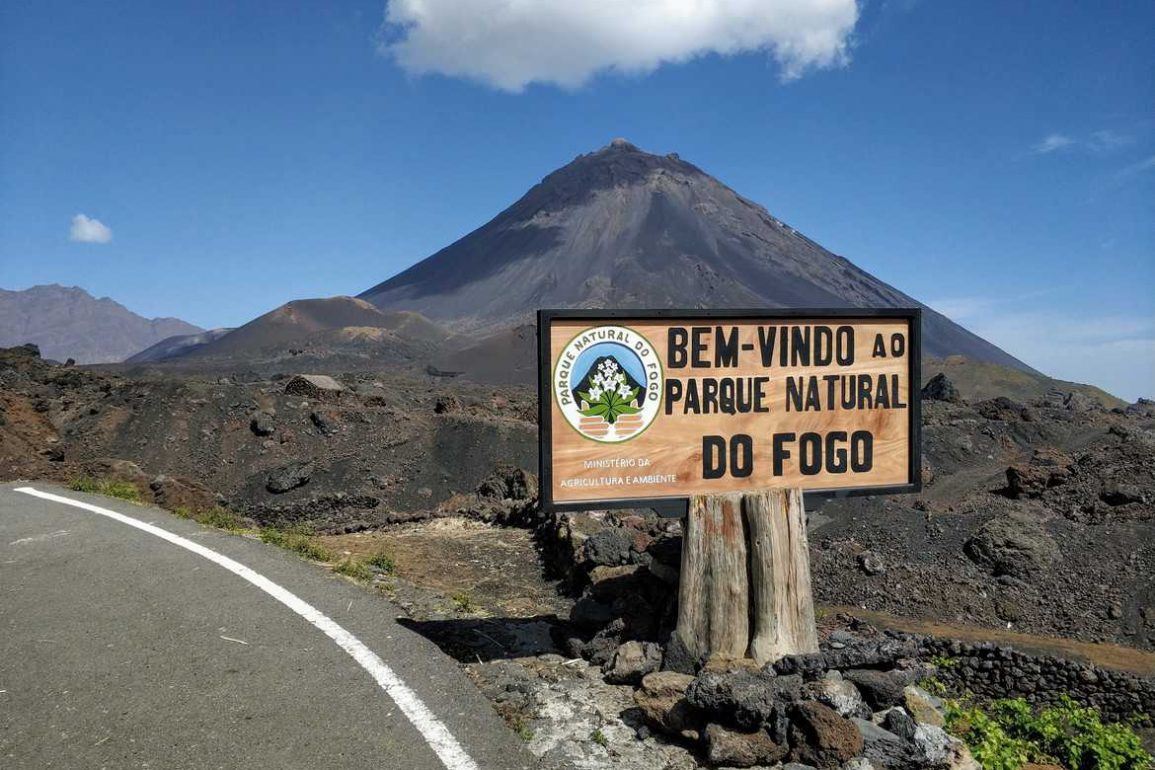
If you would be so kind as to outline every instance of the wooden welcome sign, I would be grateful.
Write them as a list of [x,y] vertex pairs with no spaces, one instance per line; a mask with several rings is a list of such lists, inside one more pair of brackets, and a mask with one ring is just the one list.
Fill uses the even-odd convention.
[[920,311],[839,309],[752,311],[539,311],[541,502],[546,511],[606,507],[651,507],[671,515],[684,515],[676,636],[686,652],[697,660],[751,659],[760,666],[791,654],[818,651],[803,500],[803,493],[858,494],[913,492],[920,490]]
[[919,490],[919,309],[832,309],[828,310],[677,311],[541,310],[538,317],[542,504],[549,510],[600,507],[662,507],[691,496],[779,488],[839,494],[915,492]]

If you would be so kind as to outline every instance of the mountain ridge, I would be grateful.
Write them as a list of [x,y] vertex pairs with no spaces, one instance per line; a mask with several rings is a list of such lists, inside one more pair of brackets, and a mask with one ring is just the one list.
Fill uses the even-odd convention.
[[490,221],[422,261],[357,295],[384,309],[416,311],[458,330],[489,333],[528,322],[539,307],[646,308],[921,307],[924,311],[924,353],[930,356],[960,355],[1034,372],[1028,365],[820,245],[675,153],[653,155],[620,138],[599,150],[582,155],[553,172]]
[[202,333],[202,329],[181,319],[169,317],[147,318],[133,312],[109,297],[95,297],[81,287],[56,284],[43,284],[20,290],[0,289],[0,347],[32,343],[38,345],[46,358],[61,360],[72,358],[78,363],[112,363],[119,362],[169,337]]

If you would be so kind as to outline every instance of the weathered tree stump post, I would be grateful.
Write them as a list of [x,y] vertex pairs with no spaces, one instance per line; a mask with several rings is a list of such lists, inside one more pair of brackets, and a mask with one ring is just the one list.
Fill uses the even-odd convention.
[[729,660],[752,658],[759,666],[787,655],[818,651],[803,500],[801,489],[774,489],[741,494],[692,496],[684,528],[676,635],[690,654],[698,658]]

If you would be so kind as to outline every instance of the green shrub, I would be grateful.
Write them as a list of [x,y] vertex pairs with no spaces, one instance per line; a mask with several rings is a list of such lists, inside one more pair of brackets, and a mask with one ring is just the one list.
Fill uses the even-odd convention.
[[375,553],[366,559],[366,564],[379,571],[386,574],[393,574],[397,571],[395,562],[389,554],[383,550]]
[[374,579],[375,573],[366,564],[353,558],[346,558],[334,566],[333,570],[338,573],[359,581],[368,581]]
[[933,676],[924,678],[918,681],[918,686],[931,694],[941,698],[948,695],[948,687],[939,679]]
[[220,506],[215,506],[210,509],[192,509],[182,506],[173,509],[172,513],[182,518],[193,520],[203,525],[226,530],[232,532],[238,532],[243,531],[247,528],[244,519],[238,515]]
[[294,552],[310,560],[322,562],[327,562],[333,560],[333,554],[326,548],[315,541],[313,536],[301,527],[289,530],[270,527],[261,529],[260,538],[263,542],[269,543]]
[[977,760],[988,770],[1018,770],[1026,762],[1058,762],[1070,770],[1148,770],[1153,762],[1131,725],[1115,723],[1105,725],[1096,709],[1081,706],[1065,694],[1058,705],[1035,709],[1022,698],[997,700],[989,704],[986,709],[950,703],[947,710],[947,729],[965,739]]
[[1130,725],[1116,723],[1104,725],[1097,710],[1081,706],[1065,694],[1057,705],[1044,708],[1036,714],[1022,698],[994,702],[991,707],[997,719],[1006,726],[1009,733],[1035,743],[1046,753],[1073,770],[1148,770],[1153,760]]
[[995,719],[976,706],[964,707],[954,702],[948,702],[946,712],[946,725],[947,731],[962,738],[968,745],[974,757],[985,770],[1019,770],[1026,762],[1041,760],[1036,747],[1029,742],[1011,737]]
[[510,721],[510,725],[521,740],[527,743],[533,739],[534,733],[522,716],[518,715]]
[[75,491],[105,495],[135,503],[143,502],[140,491],[135,485],[128,482],[108,479],[96,479],[89,477],[80,477],[70,482],[69,487]]
[[96,479],[89,477],[79,477],[72,480],[69,484],[69,488],[75,491],[98,494],[99,492],[99,483]]
[[200,511],[193,514],[192,518],[203,525],[235,532],[246,529],[245,522],[239,515],[220,506],[216,506],[205,511]]
[[468,614],[475,612],[478,608],[476,603],[471,594],[465,591],[461,591],[454,594],[451,598],[455,608],[459,613]]

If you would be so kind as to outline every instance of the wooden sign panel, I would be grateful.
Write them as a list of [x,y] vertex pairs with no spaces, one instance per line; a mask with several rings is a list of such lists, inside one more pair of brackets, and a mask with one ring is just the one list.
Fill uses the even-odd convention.
[[543,506],[550,510],[601,507],[657,507],[695,495],[787,487],[840,495],[915,492],[920,489],[919,424],[920,310],[832,310],[703,311],[540,311],[538,318],[541,482]]

